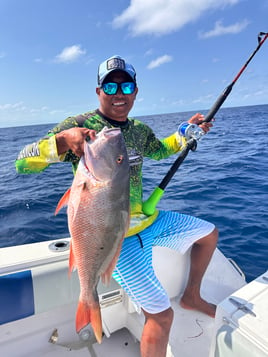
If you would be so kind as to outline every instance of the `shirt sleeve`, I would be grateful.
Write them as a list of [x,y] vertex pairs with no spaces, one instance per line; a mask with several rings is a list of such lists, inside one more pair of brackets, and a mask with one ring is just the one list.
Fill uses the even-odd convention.
[[25,146],[19,154],[17,159],[15,162],[16,171],[21,174],[26,174],[39,173],[45,170],[50,164],[62,161],[66,161],[71,162],[74,166],[78,164],[79,158],[74,155],[70,150],[65,153],[61,155],[58,155],[56,141],[56,136],[55,136],[58,132],[79,126],[79,121],[86,118],[82,115],[75,117],[69,117],[60,123],[48,132],[48,135],[36,142]]
[[176,132],[168,137],[165,138],[160,140],[156,138],[155,134],[151,131],[148,136],[147,138],[146,149],[144,155],[156,160],[160,160],[168,157],[182,150],[186,145],[186,140],[185,138],[181,136]]
[[15,164],[17,172],[24,174],[37,173],[41,172],[47,168],[50,164],[58,162],[64,160],[64,155],[58,155],[57,150],[55,135],[51,135],[39,140],[40,141],[25,146],[19,154]]

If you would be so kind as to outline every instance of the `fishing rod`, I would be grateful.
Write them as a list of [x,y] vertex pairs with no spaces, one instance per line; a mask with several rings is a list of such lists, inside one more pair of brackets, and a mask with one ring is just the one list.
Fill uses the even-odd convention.
[[[181,135],[185,136],[187,140],[185,148],[181,152],[181,153],[175,161],[161,182],[154,190],[147,200],[143,202],[142,209],[144,214],[150,216],[154,214],[157,205],[163,195],[165,189],[168,184],[184,160],[187,156],[190,150],[195,151],[197,147],[197,141],[205,134],[199,126],[195,124],[183,123],[178,129]],[[199,125],[205,122],[210,122],[214,117],[214,116],[220,108],[232,90],[232,88],[246,68],[249,63],[258,51],[264,42],[268,37],[268,33],[260,32],[258,35],[258,45],[233,80],[224,90],[217,99],[205,117],[203,121]]]

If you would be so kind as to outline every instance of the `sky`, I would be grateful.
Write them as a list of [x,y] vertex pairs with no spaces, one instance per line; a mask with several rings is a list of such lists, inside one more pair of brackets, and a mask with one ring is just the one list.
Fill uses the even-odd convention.
[[[136,68],[139,92],[130,116],[139,116],[190,111],[200,111],[205,114],[225,88],[235,77],[256,47],[259,32],[268,32],[268,0],[108,0],[0,0],[0,127],[7,127],[59,122],[71,115],[83,113],[98,107],[98,99],[95,92],[98,64],[113,55],[120,55]],[[268,103],[268,38],[234,86],[223,107],[233,107]]]

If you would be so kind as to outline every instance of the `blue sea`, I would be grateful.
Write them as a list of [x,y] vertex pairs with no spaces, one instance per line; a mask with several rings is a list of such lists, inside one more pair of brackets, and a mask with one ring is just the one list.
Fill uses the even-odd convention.
[[[268,105],[260,105],[234,108],[223,108],[217,114],[213,129],[198,142],[197,150],[189,154],[167,187],[158,208],[177,211],[203,218],[212,222],[218,227],[220,234],[218,246],[225,255],[235,260],[246,275],[247,281],[250,281],[268,269],[268,151]],[[0,151],[2,156],[0,164],[0,218],[1,222],[0,239],[0,247],[4,247],[60,238],[69,236],[65,210],[55,216],[54,213],[57,202],[72,182],[72,173],[70,164],[54,164],[41,174],[19,175],[15,172],[14,162],[19,152],[26,144],[34,142],[44,135],[53,125],[24,126],[1,129]],[[194,112],[186,112],[139,117],[153,128],[159,137],[165,137],[175,131],[179,123],[188,119]],[[145,199],[161,181],[176,157],[158,162],[146,159],[144,163],[144,193]]]

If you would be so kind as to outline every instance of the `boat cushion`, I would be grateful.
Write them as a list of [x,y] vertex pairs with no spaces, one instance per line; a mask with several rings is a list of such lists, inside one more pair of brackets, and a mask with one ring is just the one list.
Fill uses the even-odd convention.
[[28,271],[19,272],[6,275],[0,277],[0,304],[1,308],[0,319],[0,324],[2,324],[24,318],[34,314],[34,301],[33,288],[32,275],[30,270],[26,270]]

